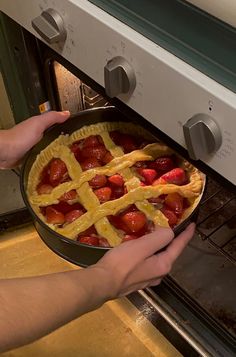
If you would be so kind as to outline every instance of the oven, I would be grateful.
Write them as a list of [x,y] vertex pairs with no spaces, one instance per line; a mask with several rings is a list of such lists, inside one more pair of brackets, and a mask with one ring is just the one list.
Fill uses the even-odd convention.
[[[18,0],[1,0],[0,62],[2,75],[16,124],[30,116],[52,109],[64,110],[68,109],[74,114],[85,109],[113,105],[135,122],[141,122],[156,133],[161,139],[200,169],[208,176],[206,192],[199,211],[196,234],[168,276],[161,285],[130,295],[129,299],[145,314],[148,308],[148,319],[186,356],[234,356],[236,352],[236,309],[235,305],[236,287],[235,269],[236,251],[236,171],[233,166],[235,155],[235,141],[234,137],[236,106],[236,43],[235,16],[236,6],[233,1],[209,1],[185,1],[179,0],[153,1],[60,0],[26,0],[22,3]],[[0,217],[0,228],[2,232],[31,220],[28,212],[20,198],[17,206],[3,208]],[[18,176],[18,170],[11,175]]]

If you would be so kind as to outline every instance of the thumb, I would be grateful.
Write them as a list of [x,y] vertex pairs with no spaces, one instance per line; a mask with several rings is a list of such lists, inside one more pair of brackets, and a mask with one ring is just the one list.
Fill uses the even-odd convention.
[[54,124],[58,123],[62,123],[68,119],[70,115],[70,112],[68,111],[63,111],[59,112],[55,111],[51,111],[34,117],[29,120],[35,121],[33,120],[37,121],[38,127],[39,132],[43,132],[48,128]]
[[39,115],[31,117],[25,120],[14,127],[13,130],[16,134],[24,131],[29,134],[30,138],[30,140],[26,140],[33,143],[31,144],[35,144],[42,137],[45,130],[54,124],[58,123],[62,123],[68,119],[70,115],[69,111],[56,112],[58,111],[51,111],[44,114]]
[[[51,111],[44,114],[38,115],[25,120],[14,127],[9,131],[11,137],[11,141],[14,142],[14,149],[18,154],[19,158],[23,157],[26,152],[41,139],[45,130],[54,124],[58,123],[62,123],[68,119],[70,115],[70,111],[59,112]],[[22,140],[22,134],[24,134],[24,140]]]

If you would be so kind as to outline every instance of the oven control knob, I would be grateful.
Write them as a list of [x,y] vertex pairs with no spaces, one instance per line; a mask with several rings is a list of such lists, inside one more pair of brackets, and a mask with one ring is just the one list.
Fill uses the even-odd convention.
[[66,38],[66,30],[64,24],[63,18],[61,16],[58,12],[51,8],[49,8],[42,12],[40,16],[37,17],[32,20],[32,26],[36,31],[47,43],[51,44],[60,42],[64,42]]
[[216,121],[208,115],[204,114],[196,114],[183,125],[183,129],[185,140],[190,158],[197,160],[206,158],[206,156],[211,154],[218,150],[222,143],[222,136],[220,128]]
[[127,60],[120,56],[117,56],[110,60],[106,65],[104,69],[104,74],[105,90],[107,95],[112,98],[117,96],[120,94],[132,94],[136,86],[136,79],[134,70]]

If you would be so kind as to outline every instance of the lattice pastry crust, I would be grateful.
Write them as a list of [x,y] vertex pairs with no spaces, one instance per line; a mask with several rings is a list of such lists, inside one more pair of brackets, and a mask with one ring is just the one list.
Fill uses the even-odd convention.
[[[154,140],[143,128],[131,123],[117,122],[104,122],[81,128],[70,135],[61,135],[55,140],[38,155],[31,169],[28,180],[27,193],[32,207],[41,220],[48,224],[55,231],[68,238],[74,239],[85,230],[94,225],[99,236],[106,238],[111,246],[118,246],[122,241],[123,233],[111,224],[107,217],[118,213],[134,203],[138,210],[144,213],[148,220],[157,225],[168,227],[168,220],[161,210],[156,208],[148,199],[176,192],[189,201],[189,207],[185,209],[179,223],[187,218],[197,205],[199,201],[203,185],[203,175],[189,163],[182,159],[181,166],[188,174],[188,183],[180,186],[175,184],[140,185],[140,179],[133,167],[137,162],[152,161],[159,157],[174,154],[170,148],[159,142],[148,144],[143,148],[125,154],[121,146],[117,146],[108,134],[114,130],[124,133],[130,133],[148,140]],[[93,135],[100,135],[106,148],[114,158],[103,166],[96,167],[83,171],[70,148],[73,143]],[[86,209],[85,213],[73,221],[62,226],[48,223],[42,212],[42,207],[58,204],[61,195],[75,189],[77,193],[77,200]],[[126,192],[122,197],[101,203],[88,182],[97,175],[105,175],[109,177],[118,173],[124,178]],[[40,174],[53,158],[59,158],[65,163],[71,180],[60,184],[52,189],[50,193],[38,194],[37,190],[40,180]]]

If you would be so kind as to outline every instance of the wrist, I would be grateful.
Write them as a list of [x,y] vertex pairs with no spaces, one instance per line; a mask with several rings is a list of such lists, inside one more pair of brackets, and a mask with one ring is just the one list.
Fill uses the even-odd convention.
[[112,300],[119,297],[121,287],[124,282],[126,278],[126,272],[122,273],[122,269],[120,269],[116,264],[106,263],[103,258],[94,265],[86,269],[91,270],[91,274],[92,274],[99,279],[98,284],[99,293],[104,301]]
[[75,305],[77,305],[77,312],[78,316],[88,312],[96,309],[103,305],[103,304],[114,297],[111,295],[112,285],[112,280],[104,269],[94,265],[89,267],[62,273],[65,274],[66,280],[64,280],[64,287],[70,294],[71,299],[74,300]]
[[0,130],[0,169],[6,169],[8,166],[8,155],[9,147],[10,143],[7,140],[7,131],[5,130]]
[[19,165],[20,164],[18,156],[20,155],[19,140],[14,134],[13,128],[9,129],[3,130],[0,130],[0,169],[10,169]]
[[91,288],[93,292],[101,303],[101,305],[107,301],[114,299],[116,297],[115,290],[115,284],[112,273],[104,266],[99,264],[96,264],[86,268],[86,270],[91,283]]

